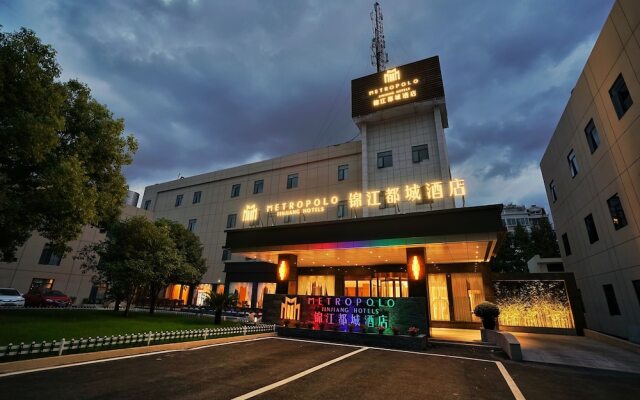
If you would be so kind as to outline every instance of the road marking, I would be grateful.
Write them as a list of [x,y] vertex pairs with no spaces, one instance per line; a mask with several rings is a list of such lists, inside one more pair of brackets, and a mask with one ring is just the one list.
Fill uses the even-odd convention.
[[[372,350],[377,350],[394,352],[398,352],[428,356],[459,359],[465,360],[486,362],[490,363],[494,363],[496,361],[491,360],[458,356],[439,354],[421,352],[415,351],[395,349],[384,348],[368,346]],[[346,344],[328,342],[309,340],[297,339],[293,338],[275,337],[269,337],[272,339],[284,340],[297,341],[311,343],[331,345],[335,346],[356,347],[361,347],[361,346]]]
[[509,373],[501,362],[495,361],[498,368],[509,387],[516,400],[525,400],[524,396]]
[[179,352],[202,349],[209,347],[226,345],[250,342],[260,340],[268,339],[271,337],[265,337],[263,338],[259,338],[227,342],[201,346],[188,349],[182,349],[166,350],[130,355],[87,361],[67,364],[48,367],[37,368],[33,369],[3,373],[0,373],[0,378],[10,376],[30,373],[65,368],[86,365],[121,360],[155,355],[168,353]]
[[305,376],[313,373],[323,368],[338,362],[354,355],[362,352],[368,350],[368,347],[362,347],[360,349],[331,360],[299,373],[269,385],[237,397],[232,400],[242,400],[249,399],[278,387],[289,383]]

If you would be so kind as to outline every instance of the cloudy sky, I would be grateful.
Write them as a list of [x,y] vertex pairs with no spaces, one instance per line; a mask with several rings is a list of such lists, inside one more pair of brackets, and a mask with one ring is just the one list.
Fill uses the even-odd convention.
[[[345,142],[358,134],[350,116],[350,79],[376,72],[370,64],[371,13],[373,1],[313,0],[208,1],[204,0],[98,0],[94,1],[0,0],[0,24],[6,32],[27,26],[57,50],[64,79],[76,78],[89,84],[95,97],[126,121],[126,132],[135,134],[141,146],[126,174],[131,188],[142,193],[146,185],[295,152]],[[467,205],[511,202],[548,206],[539,167],[540,159],[614,0],[510,0],[472,1],[453,0],[381,1],[390,65],[399,65],[438,54],[441,61],[451,127],[446,131],[453,175],[466,178],[469,192]]]

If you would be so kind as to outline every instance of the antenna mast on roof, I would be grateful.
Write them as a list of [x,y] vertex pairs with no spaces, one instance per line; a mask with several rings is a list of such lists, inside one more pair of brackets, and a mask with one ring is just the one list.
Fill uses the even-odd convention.
[[371,46],[372,53],[371,58],[372,65],[376,66],[378,72],[386,70],[386,64],[389,62],[388,55],[385,50],[385,41],[383,29],[383,16],[378,2],[374,2],[374,11],[370,13],[373,26],[373,31],[374,35]]

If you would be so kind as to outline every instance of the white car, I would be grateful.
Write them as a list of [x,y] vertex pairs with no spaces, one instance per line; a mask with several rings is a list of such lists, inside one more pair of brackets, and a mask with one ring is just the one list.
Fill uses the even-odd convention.
[[24,307],[25,300],[22,296],[18,290],[11,288],[0,288],[0,307],[9,306]]

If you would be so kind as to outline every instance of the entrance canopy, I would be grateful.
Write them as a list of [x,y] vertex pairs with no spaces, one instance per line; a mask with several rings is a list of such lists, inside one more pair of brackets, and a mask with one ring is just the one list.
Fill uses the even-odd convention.
[[496,250],[496,246],[505,233],[500,217],[502,205],[487,205],[489,206],[471,207],[375,217],[347,219],[290,225],[228,230],[225,248],[234,253],[253,259],[276,263],[279,254],[296,254],[298,267],[349,266],[396,264],[406,264],[406,248],[421,247],[426,249],[426,263],[433,264],[479,262],[488,262]]

